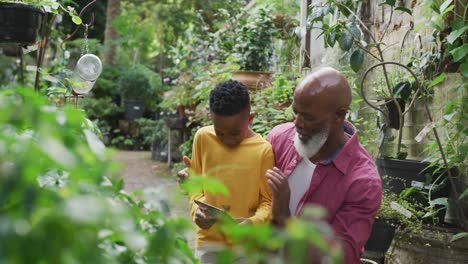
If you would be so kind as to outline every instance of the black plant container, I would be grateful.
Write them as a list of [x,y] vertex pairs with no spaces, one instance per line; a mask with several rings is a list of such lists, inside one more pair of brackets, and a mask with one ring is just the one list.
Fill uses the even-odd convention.
[[15,43],[21,45],[27,45],[34,44],[44,15],[44,11],[37,7],[18,3],[0,3],[0,43]]
[[[390,101],[386,101],[385,105],[387,109],[388,113],[389,123],[389,127],[392,128],[396,129],[400,129],[400,117],[397,106],[393,100],[388,100]],[[405,102],[401,100],[397,100],[400,105],[400,106],[402,113],[405,111]]]
[[386,252],[390,246],[391,242],[392,242],[395,231],[396,228],[390,224],[381,219],[376,219],[373,225],[372,229],[371,234],[365,246],[366,251],[367,250],[381,252]]
[[145,105],[144,101],[132,100],[125,100],[125,116],[127,120],[131,120],[135,119],[140,118],[142,117],[145,109]]
[[[394,193],[398,195],[406,188],[412,187],[428,189],[431,183],[435,183],[437,187],[435,187],[432,191],[431,199],[446,197],[449,197],[450,191],[450,187],[447,181],[442,181],[449,174],[444,170],[434,166],[430,168],[430,163],[418,161],[410,160],[382,159],[378,158],[376,161],[376,165],[381,176],[390,176],[389,180],[383,182],[383,189]],[[428,204],[427,198],[423,196],[420,192],[414,192],[407,199],[412,202],[415,202],[427,206]],[[441,222],[444,220],[445,210],[440,210],[436,216]],[[451,171],[453,175],[457,175],[457,171],[454,167]]]

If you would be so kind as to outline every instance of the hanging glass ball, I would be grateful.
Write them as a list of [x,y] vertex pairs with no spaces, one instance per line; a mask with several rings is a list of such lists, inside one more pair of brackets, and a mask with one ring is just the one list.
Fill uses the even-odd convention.
[[76,65],[72,75],[72,83],[73,91],[77,94],[87,94],[93,87],[97,79],[102,71],[102,64],[100,59],[96,55],[90,54],[86,54],[81,56]]

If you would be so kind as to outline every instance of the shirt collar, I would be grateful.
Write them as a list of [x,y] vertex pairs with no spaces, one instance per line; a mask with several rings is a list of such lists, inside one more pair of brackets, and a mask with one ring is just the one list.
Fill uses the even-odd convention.
[[349,121],[344,121],[344,131],[351,136],[350,138],[342,148],[336,152],[328,159],[328,165],[333,163],[338,170],[344,175],[347,171],[349,164],[357,145],[359,145],[358,137],[356,128]]

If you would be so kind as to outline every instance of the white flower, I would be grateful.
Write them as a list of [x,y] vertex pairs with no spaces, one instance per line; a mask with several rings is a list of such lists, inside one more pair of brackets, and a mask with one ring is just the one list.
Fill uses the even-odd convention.
[[51,11],[52,13],[50,6],[46,5],[48,4],[43,4],[42,6],[46,12],[50,13]]
[[58,9],[60,5],[57,1],[58,0],[50,0],[46,2],[47,3],[42,4],[42,6],[46,12],[52,13],[51,12],[53,11],[51,10],[56,10]]
[[63,16],[61,14],[57,14],[56,19],[55,18],[56,23],[60,24],[63,20]]

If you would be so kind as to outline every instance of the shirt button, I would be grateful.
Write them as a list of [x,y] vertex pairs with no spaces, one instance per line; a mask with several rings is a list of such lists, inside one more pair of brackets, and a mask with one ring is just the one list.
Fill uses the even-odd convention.
[[293,163],[296,163],[298,161],[295,159],[294,158]]

